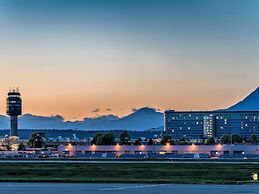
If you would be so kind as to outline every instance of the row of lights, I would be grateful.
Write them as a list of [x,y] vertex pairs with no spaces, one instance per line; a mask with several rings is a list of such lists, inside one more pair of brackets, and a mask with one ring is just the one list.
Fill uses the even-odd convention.
[[[168,146],[172,146],[168,141],[168,144],[167,142],[165,146],[170,147]],[[116,147],[121,147],[122,145],[121,146],[118,142],[116,145]],[[73,146],[70,142],[68,145],[68,147],[72,147]],[[138,146],[144,147],[146,145],[142,144]],[[93,144],[90,146],[94,147],[97,145]],[[195,146],[193,143],[192,146]]]
[[[171,145],[168,141],[165,146],[169,147],[172,146],[174,145]],[[222,147],[223,146],[219,144],[217,145],[216,146],[216,147],[221,149]],[[116,145],[116,147],[121,147],[122,145],[121,146],[118,142]],[[69,142],[68,147],[72,147],[74,146],[70,143]],[[138,146],[145,147],[145,145],[143,144]],[[97,145],[93,144],[90,146],[94,147]],[[193,144],[191,146],[193,147],[197,145]]]

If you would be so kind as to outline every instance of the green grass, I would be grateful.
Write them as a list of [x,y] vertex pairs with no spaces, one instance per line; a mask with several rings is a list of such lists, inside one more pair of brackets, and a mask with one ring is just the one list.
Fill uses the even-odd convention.
[[32,181],[55,182],[106,182],[129,183],[192,183],[196,184],[201,183],[226,184],[247,183],[251,183],[251,174],[255,172],[259,173],[259,165],[247,164],[76,164],[70,163],[66,164],[60,163],[1,163],[0,168],[0,181]]

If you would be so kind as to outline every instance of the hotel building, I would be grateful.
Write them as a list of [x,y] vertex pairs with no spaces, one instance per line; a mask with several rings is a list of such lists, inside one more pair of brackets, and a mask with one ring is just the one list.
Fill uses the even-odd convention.
[[249,137],[253,134],[259,135],[259,111],[182,111],[167,110],[165,113],[165,127],[164,129],[166,133],[172,134],[173,138],[180,139],[180,138],[193,139],[202,139],[212,137],[220,138],[224,134],[238,134],[244,137]]

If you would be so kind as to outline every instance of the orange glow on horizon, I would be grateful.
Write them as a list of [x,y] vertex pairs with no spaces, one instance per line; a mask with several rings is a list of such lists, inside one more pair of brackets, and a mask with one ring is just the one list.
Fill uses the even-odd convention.
[[[102,4],[97,1],[68,1],[61,5],[50,0],[42,1],[28,1],[25,7],[7,0],[0,3],[0,21],[5,30],[1,30],[0,65],[1,69],[0,100],[0,114],[5,115],[6,95],[10,87],[19,87],[23,101],[23,112],[42,116],[61,115],[68,121],[82,120],[86,118],[112,114],[122,117],[132,113],[132,109],[148,106],[165,110],[216,110],[229,107],[238,102],[258,87],[259,60],[257,26],[255,22],[258,17],[258,1],[244,1],[235,7],[223,5],[227,14],[221,14],[222,3],[212,5],[204,1],[199,1],[196,6],[187,3],[183,6],[175,1],[167,1],[163,4],[158,1],[151,5],[148,0],[141,3],[128,0],[130,6],[125,6],[123,1],[116,1],[116,5]],[[213,14],[206,12],[213,7]],[[228,29],[221,33],[227,25]],[[137,17],[140,22],[135,22]],[[234,16],[236,21],[242,22],[232,21]]]
[[[64,119],[73,121],[82,119],[88,117],[94,117],[100,115],[104,115],[113,114],[121,117],[132,113],[132,107],[137,108],[148,106],[158,108],[164,111],[168,109],[183,110],[212,110],[227,107],[231,105],[249,93],[249,91],[239,97],[232,98],[233,96],[225,97],[225,99],[229,99],[227,103],[217,101],[218,96],[216,94],[213,101],[211,97],[209,101],[204,99],[202,101],[195,100],[190,104],[188,99],[182,91],[177,89],[173,90],[180,96],[169,96],[163,99],[160,98],[162,97],[143,94],[139,94],[137,99],[133,94],[127,94],[129,96],[122,96],[120,100],[118,97],[123,92],[118,86],[116,90],[117,92],[113,94],[106,93],[102,94],[94,92],[83,91],[80,93],[74,91],[74,89],[69,88],[69,93],[63,90],[56,91],[50,88],[50,91],[46,88],[40,91],[34,87],[30,88],[21,85],[20,93],[21,92],[23,103],[23,114],[29,113],[31,114],[43,116],[59,115],[64,116]],[[0,107],[5,107],[5,101],[7,89],[0,89]],[[5,109],[0,109],[0,114],[5,115]],[[195,93],[191,95],[196,99],[200,99]],[[172,103],[171,99],[178,99],[176,104]],[[96,108],[100,108],[98,112],[93,112]],[[157,98],[162,100],[159,101],[163,103],[157,103]],[[107,96],[104,100],[103,96]],[[95,90],[92,87],[91,90]],[[233,90],[234,93],[237,90]]]

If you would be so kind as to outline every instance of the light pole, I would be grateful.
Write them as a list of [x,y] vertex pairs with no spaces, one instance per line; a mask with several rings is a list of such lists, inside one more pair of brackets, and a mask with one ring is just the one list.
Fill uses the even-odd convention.
[[230,144],[231,148],[231,155],[233,155],[233,149],[232,148],[233,144],[232,133],[230,134],[231,140],[231,146]]

